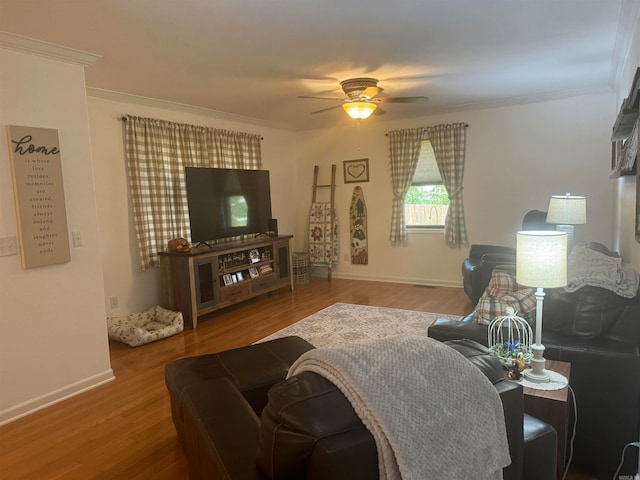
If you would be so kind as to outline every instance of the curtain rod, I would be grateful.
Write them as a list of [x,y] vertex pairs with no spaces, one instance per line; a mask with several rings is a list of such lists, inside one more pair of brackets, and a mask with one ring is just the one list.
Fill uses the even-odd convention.
[[[465,123],[464,126],[465,128],[469,128],[470,126],[470,125]],[[387,136],[390,134],[386,133],[385,132],[385,136]]]
[[[127,117],[123,116],[119,119],[123,122],[127,122]],[[259,138],[262,140],[264,140],[264,137],[262,136]]]

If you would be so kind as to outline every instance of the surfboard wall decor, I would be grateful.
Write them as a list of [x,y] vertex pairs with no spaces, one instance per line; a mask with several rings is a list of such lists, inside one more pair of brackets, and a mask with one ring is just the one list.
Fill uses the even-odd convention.
[[355,265],[368,265],[367,219],[367,214],[366,205],[363,192],[361,186],[356,186],[353,191],[351,204],[349,212],[351,257],[351,263]]

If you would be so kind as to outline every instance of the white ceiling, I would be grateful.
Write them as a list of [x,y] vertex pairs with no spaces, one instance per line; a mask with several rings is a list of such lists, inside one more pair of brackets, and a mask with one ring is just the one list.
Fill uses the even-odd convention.
[[375,0],[0,0],[0,30],[100,55],[100,59],[85,69],[88,87],[175,102],[255,119],[258,123],[296,130],[353,123],[340,108],[310,116],[310,112],[334,105],[328,100],[297,99],[297,95],[319,95],[343,99],[338,81],[363,75],[379,79],[384,96],[428,95],[427,104],[386,104],[386,114],[366,121],[380,121],[482,106],[497,106],[609,91],[616,86],[638,13],[637,0],[401,0],[394,2]]

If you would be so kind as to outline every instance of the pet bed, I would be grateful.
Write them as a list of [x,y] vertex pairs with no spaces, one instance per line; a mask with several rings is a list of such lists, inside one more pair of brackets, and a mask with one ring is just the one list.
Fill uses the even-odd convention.
[[133,347],[138,346],[174,335],[183,331],[184,325],[182,313],[168,310],[158,306],[155,306],[145,312],[119,317],[111,317],[107,318],[108,330],[108,335],[109,339],[118,341],[129,345]]

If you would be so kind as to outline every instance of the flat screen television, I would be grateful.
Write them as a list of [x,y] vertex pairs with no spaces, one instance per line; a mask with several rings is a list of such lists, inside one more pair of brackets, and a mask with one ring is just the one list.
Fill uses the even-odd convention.
[[191,234],[191,242],[198,244],[241,235],[257,235],[268,232],[271,215],[270,182],[268,170],[253,170],[195,167],[185,167],[188,206]]

